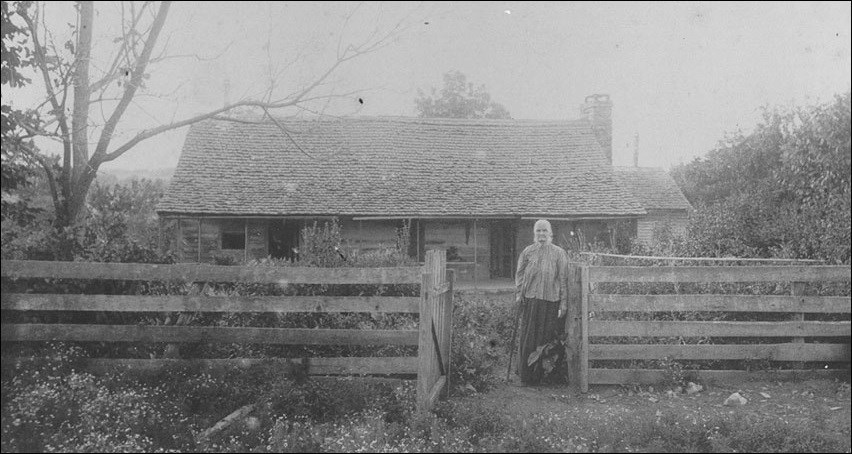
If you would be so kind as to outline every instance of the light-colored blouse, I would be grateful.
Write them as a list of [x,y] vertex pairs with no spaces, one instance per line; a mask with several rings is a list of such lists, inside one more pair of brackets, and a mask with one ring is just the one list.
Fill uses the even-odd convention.
[[551,243],[540,243],[536,242],[523,250],[519,257],[515,280],[518,292],[525,298],[532,298],[555,302],[560,302],[563,306],[567,305],[567,277],[568,257],[566,252],[560,247]]

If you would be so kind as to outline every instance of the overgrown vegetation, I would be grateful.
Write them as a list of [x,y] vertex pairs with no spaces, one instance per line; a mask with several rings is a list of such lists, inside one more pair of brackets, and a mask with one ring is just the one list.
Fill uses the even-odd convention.
[[851,232],[850,211],[852,180],[852,156],[850,134],[852,127],[852,106],[849,91],[828,103],[806,107],[766,108],[763,121],[750,135],[734,134],[723,141],[705,157],[674,168],[671,173],[690,202],[697,208],[691,219],[688,233],[680,245],[679,256],[721,257],[725,256],[818,259],[831,263],[850,263]]
[[[367,382],[356,378],[331,381],[311,380],[301,383],[285,380],[265,369],[233,370],[217,376],[171,369],[146,378],[131,378],[125,375],[94,376],[74,370],[80,351],[55,344],[51,360],[4,368],[2,380],[2,452],[613,452],[843,452],[849,450],[849,436],[818,425],[806,417],[783,421],[774,414],[740,413],[687,414],[672,408],[661,411],[645,404],[628,412],[588,413],[582,419],[546,409],[522,417],[505,401],[498,405],[478,398],[451,399],[438,405],[432,413],[415,413],[413,381]],[[198,435],[238,407],[256,403],[256,409],[240,421],[206,439]],[[848,397],[848,385],[837,388]]]

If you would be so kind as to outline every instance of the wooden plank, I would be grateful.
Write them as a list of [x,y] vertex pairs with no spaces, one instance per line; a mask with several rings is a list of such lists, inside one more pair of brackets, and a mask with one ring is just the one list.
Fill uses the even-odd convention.
[[774,361],[811,361],[848,362],[850,358],[850,344],[782,343],[781,344],[695,345],[633,344],[591,344],[589,356],[591,360],[647,360],[668,358],[672,359],[715,360],[735,360],[766,359]]
[[443,391],[446,385],[446,376],[442,375],[437,379],[429,392],[428,399],[428,406],[427,410],[432,408],[437,401],[440,395],[441,391]]
[[437,295],[442,295],[450,291],[451,287],[447,282],[443,282],[445,283],[440,284],[433,288],[433,292]]
[[590,334],[589,311],[589,299],[591,287],[590,275],[590,266],[583,266],[581,270],[581,329],[582,335],[580,364],[581,370],[580,379],[581,377],[581,393],[588,393],[589,377],[588,368],[589,370],[589,338]]
[[750,262],[773,263],[825,263],[821,260],[804,259],[750,258],[722,257],[710,258],[712,257],[680,257],[658,256],[624,255],[593,252],[581,252],[578,254],[595,257],[609,257],[633,259],[677,261],[690,261],[694,262],[698,261],[709,262]]
[[167,342],[255,343],[268,344],[323,345],[417,345],[417,330],[369,330],[227,327],[134,325],[32,324],[2,324],[2,341],[92,341],[115,342]]
[[420,282],[420,267],[352,268],[267,267],[259,266],[226,266],[190,263],[176,264],[153,264],[32,261],[3,260],[2,276],[11,278],[96,279],[107,279],[141,281],[167,281],[190,282],[203,281],[222,282],[269,283],[285,286],[291,284],[415,284]]
[[589,331],[589,336],[608,336],[675,337],[793,337],[801,336],[810,337],[832,337],[851,336],[850,321],[838,322],[824,322],[816,321],[794,322],[740,322],[718,321],[609,321],[591,320]]
[[[254,366],[266,366],[290,372],[293,368],[300,368],[302,359],[269,358],[263,359],[234,358],[224,359],[128,359],[88,358],[83,360],[82,367],[91,372],[100,373],[131,370],[156,372],[169,367],[184,367],[201,372],[222,372],[232,368],[244,369]],[[417,357],[328,357],[308,358],[308,374],[313,375],[349,375],[353,374],[376,375],[416,374]],[[3,359],[3,367],[12,366],[16,363],[33,362],[34,358]]]
[[447,381],[445,388],[446,392],[444,397],[449,397],[449,392],[451,388],[452,366],[452,334],[453,324],[454,302],[454,294],[453,289],[455,281],[455,270],[447,269],[447,281],[450,287],[447,294],[442,323],[443,343],[445,354],[444,356]]
[[852,312],[852,297],[844,296],[798,296],[752,295],[694,294],[664,295],[595,294],[590,296],[590,310],[597,312],[646,311],[714,311],[737,312],[771,312],[846,313]]
[[[422,276],[418,338],[418,375],[416,387],[416,397],[418,409],[425,411],[430,408],[428,399],[431,386],[430,378],[432,373],[433,354],[432,350],[431,335],[429,328],[432,322],[432,316],[430,304],[431,297],[429,290],[432,286],[432,274],[424,272]],[[427,263],[431,260],[433,251],[427,251],[426,257]],[[429,266],[424,265],[424,270],[430,270]]]
[[581,368],[580,363],[581,359],[582,331],[581,322],[582,312],[582,272],[581,267],[577,264],[570,264],[567,270],[567,281],[568,305],[565,323],[565,329],[566,337],[571,354],[568,359],[568,383],[573,392],[577,393],[581,392]]
[[149,296],[127,295],[31,294],[10,294],[4,293],[0,295],[3,310],[26,310],[30,311],[51,310],[87,311],[148,312],[272,312],[277,313],[300,312],[326,312],[419,313],[419,297],[411,297],[274,296],[215,296],[193,295]]
[[[741,370],[703,370],[695,371],[698,380],[705,383],[720,382],[729,382],[740,383],[757,380],[772,381],[811,378],[839,378],[848,377],[850,371],[846,370],[819,369],[804,371],[800,370],[756,371],[752,372]],[[633,384],[656,384],[664,381],[666,376],[666,370],[620,369],[590,369],[590,383],[598,385]]]
[[[791,292],[794,297],[802,297],[805,295],[806,283],[804,282],[793,282],[791,285]],[[793,314],[792,313],[788,320],[795,321],[804,321],[805,317],[804,310],[803,312]],[[791,340],[791,342],[796,343],[804,343],[805,339],[802,337],[797,337]],[[803,369],[805,364],[801,363],[797,363],[794,368],[797,369]]]
[[590,268],[590,278],[592,282],[754,282],[797,281],[805,282],[820,281],[852,281],[852,267],[848,266],[676,266],[651,267],[645,266],[596,266]]

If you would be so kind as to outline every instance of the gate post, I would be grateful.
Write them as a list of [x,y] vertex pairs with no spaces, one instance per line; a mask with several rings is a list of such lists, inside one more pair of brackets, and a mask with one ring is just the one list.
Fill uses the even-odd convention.
[[580,307],[581,315],[580,319],[581,323],[580,374],[580,385],[582,393],[588,393],[588,381],[589,375],[588,364],[589,342],[588,338],[589,330],[589,296],[591,288],[590,286],[589,269],[588,265],[581,266],[581,293],[581,302]]
[[417,397],[417,405],[418,411],[427,411],[430,406],[429,398],[430,380],[432,373],[432,358],[434,354],[432,351],[432,345],[429,328],[432,322],[431,300],[432,275],[428,273],[422,273],[421,290],[418,325],[419,336],[418,341],[418,363],[416,393]]
[[565,329],[570,355],[566,358],[568,363],[568,378],[569,386],[573,392],[580,393],[582,380],[581,354],[582,346],[582,269],[578,263],[570,263],[567,272],[567,279],[568,305],[565,323]]
[[[442,329],[446,313],[441,311],[446,309],[441,303],[446,292],[440,289],[446,284],[446,253],[442,250],[431,250],[427,252],[421,282],[421,292],[419,321],[417,396],[418,410],[423,411],[429,410],[448,379],[445,369],[445,365],[441,350],[441,340],[446,333]],[[450,355],[449,349],[445,354]]]

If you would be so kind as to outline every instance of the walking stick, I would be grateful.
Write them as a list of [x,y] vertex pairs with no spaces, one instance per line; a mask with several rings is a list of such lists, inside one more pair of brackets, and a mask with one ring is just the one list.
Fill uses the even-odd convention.
[[523,300],[518,300],[516,292],[516,301],[518,302],[518,306],[515,317],[510,345],[510,354],[509,361],[507,369],[506,381],[509,381],[514,353],[515,351],[515,340],[517,333],[519,323],[520,319],[521,309],[523,304]]

